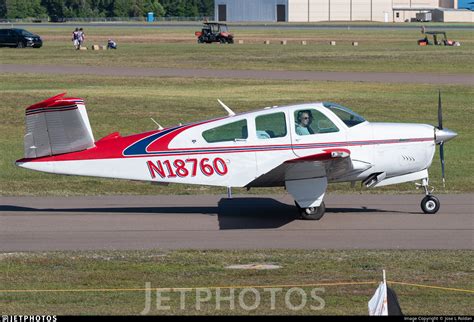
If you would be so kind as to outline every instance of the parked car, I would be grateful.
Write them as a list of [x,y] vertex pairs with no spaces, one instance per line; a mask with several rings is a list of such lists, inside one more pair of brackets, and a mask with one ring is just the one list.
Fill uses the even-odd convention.
[[41,37],[28,31],[23,29],[12,28],[10,29],[0,29],[0,46],[5,46],[21,48],[27,47],[40,48],[42,45],[42,41]]

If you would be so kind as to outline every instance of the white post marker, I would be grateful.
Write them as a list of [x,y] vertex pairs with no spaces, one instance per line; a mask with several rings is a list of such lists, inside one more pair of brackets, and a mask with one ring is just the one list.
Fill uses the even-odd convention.
[[383,282],[380,283],[375,293],[368,303],[369,315],[382,316],[388,316],[388,309],[387,292],[386,277],[385,270],[383,270]]

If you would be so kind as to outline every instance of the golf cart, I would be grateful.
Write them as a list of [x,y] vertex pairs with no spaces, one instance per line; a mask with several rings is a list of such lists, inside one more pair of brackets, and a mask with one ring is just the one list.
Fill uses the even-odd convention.
[[210,43],[215,42],[226,43],[233,44],[234,40],[233,34],[229,33],[227,25],[222,23],[209,22],[205,22],[200,32],[198,31],[194,33],[198,38],[198,43]]
[[[422,46],[433,45],[455,46],[460,46],[460,43],[456,41],[450,40],[447,39],[446,32],[442,31],[429,31],[424,33],[425,34],[425,38],[418,40],[418,45]],[[433,41],[430,41],[428,36],[432,36]]]

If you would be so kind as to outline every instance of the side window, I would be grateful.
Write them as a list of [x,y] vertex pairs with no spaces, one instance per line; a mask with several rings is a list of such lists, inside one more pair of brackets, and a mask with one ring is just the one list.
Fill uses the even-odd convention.
[[339,130],[335,124],[326,116],[322,113],[314,109],[307,109],[303,110],[299,110],[295,111],[295,131],[299,136],[317,134],[338,132]]
[[202,133],[203,138],[209,143],[222,142],[229,141],[233,141],[236,139],[248,139],[248,133],[247,122],[246,119],[230,123],[217,127],[207,130]]
[[267,139],[274,138],[285,137],[287,133],[286,121],[285,114],[282,112],[272,114],[264,115],[256,117],[255,121],[256,125],[256,134],[258,139]]

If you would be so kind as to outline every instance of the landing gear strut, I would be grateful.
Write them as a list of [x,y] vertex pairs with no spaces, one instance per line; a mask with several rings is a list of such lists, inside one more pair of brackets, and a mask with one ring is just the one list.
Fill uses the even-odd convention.
[[296,201],[295,200],[295,204],[302,219],[309,220],[319,220],[324,216],[325,212],[325,206],[324,202],[321,203],[319,207],[314,207],[304,208],[300,207]]
[[421,207],[424,213],[429,214],[436,214],[440,207],[440,203],[439,199],[431,194],[432,191],[429,191],[428,187],[428,178],[423,178],[422,181],[421,185],[425,191],[426,196],[422,199],[421,203]]

